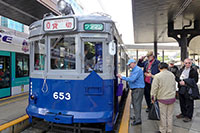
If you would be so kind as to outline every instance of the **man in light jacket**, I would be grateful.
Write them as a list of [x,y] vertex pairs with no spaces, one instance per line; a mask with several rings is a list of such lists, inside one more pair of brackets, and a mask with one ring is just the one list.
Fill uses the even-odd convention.
[[176,84],[175,77],[173,73],[167,70],[168,68],[168,64],[162,62],[158,65],[160,72],[161,73],[156,74],[152,83],[151,93],[152,101],[153,103],[156,98],[158,100],[160,109],[160,118],[159,133],[172,133],[172,125],[173,116],[174,102],[176,101],[175,97],[176,91]]
[[123,80],[128,81],[130,89],[132,90],[132,101],[134,110],[135,118],[135,120],[130,124],[134,126],[136,125],[140,125],[142,123],[141,118],[141,111],[143,96],[145,83],[144,82],[143,70],[139,67],[137,65],[135,60],[134,59],[130,59],[127,64],[132,70],[131,69],[130,76],[128,77],[124,77],[120,75],[122,74],[117,74],[118,77]]

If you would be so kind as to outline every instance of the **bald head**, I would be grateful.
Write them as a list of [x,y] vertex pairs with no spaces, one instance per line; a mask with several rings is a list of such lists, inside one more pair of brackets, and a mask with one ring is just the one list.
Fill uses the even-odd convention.
[[184,64],[186,68],[190,68],[192,64],[192,63],[191,59],[187,58],[184,60]]

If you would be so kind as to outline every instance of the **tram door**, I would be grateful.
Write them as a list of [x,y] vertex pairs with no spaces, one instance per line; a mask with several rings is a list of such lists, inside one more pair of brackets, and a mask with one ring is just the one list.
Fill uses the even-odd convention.
[[10,69],[11,65],[10,58],[10,53],[8,53],[4,54],[6,53],[2,54],[4,55],[0,54],[0,98],[10,96],[11,94],[11,79],[10,81],[11,67]]

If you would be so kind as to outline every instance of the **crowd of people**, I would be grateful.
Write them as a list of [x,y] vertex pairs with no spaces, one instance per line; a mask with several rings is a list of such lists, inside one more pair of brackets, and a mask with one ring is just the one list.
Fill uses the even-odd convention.
[[129,83],[129,87],[132,91],[132,102],[134,113],[130,118],[134,121],[130,124],[134,126],[142,124],[141,115],[141,111],[143,96],[144,95],[146,102],[147,106],[146,110],[147,114],[151,108],[153,103],[157,101],[159,105],[160,117],[160,122],[159,129],[158,133],[172,133],[173,121],[173,116],[174,104],[177,97],[179,98],[180,110],[180,114],[177,114],[176,117],[178,119],[183,119],[183,122],[188,122],[192,121],[194,109],[194,100],[198,99],[200,98],[197,84],[198,80],[198,76],[197,67],[193,65],[192,60],[188,58],[184,59],[183,65],[180,69],[174,65],[175,61],[171,60],[168,64],[164,62],[160,62],[160,61],[156,59],[152,51],[149,51],[146,56],[141,57],[137,63],[135,59],[130,59],[127,64],[132,70],[129,75],[129,77],[125,77],[120,74],[117,74],[117,77],[128,82]]

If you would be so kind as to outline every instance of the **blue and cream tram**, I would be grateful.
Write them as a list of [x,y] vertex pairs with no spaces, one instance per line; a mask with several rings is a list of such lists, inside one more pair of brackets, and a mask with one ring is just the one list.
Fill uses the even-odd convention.
[[[51,15],[43,18],[42,20],[34,22],[30,27],[30,89],[29,104],[26,110],[31,122],[33,117],[40,118],[50,122],[66,124],[81,123],[100,123],[105,124],[105,130],[108,131],[112,130],[118,113],[119,103],[118,98],[116,95],[116,91],[118,82],[116,76],[118,69],[125,72],[128,69],[124,68],[127,61],[127,55],[122,47],[118,53],[118,47],[122,42],[114,23],[109,17],[99,15],[77,16],[73,15],[63,16],[51,16]],[[118,62],[118,58],[122,55],[121,62]]]
[[29,86],[29,49],[28,44],[26,39],[22,37],[18,37],[14,35],[4,33],[0,33],[0,98],[7,97],[13,95],[19,94],[24,92],[28,92]]

